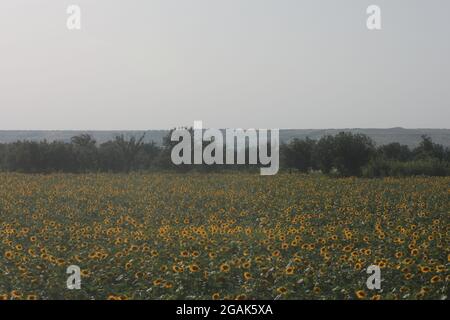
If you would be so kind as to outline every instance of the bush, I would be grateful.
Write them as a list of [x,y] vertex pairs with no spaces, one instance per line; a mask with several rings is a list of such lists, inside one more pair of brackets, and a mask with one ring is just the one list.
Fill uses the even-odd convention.
[[415,176],[423,175],[426,176],[450,176],[450,163],[448,162],[433,158],[424,159],[404,162],[393,160],[377,159],[370,162],[363,170],[363,176],[368,178],[377,177],[396,176],[394,177]]

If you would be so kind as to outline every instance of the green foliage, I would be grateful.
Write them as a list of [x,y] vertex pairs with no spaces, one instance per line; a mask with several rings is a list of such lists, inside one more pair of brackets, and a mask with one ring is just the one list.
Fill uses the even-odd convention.
[[334,166],[343,176],[360,176],[362,167],[366,165],[369,161],[374,152],[374,145],[371,139],[365,135],[342,132],[334,137]]
[[304,140],[294,139],[291,143],[282,145],[281,148],[282,162],[282,166],[290,168],[294,168],[302,172],[307,172],[314,168],[313,155],[316,143],[315,141],[308,138]]
[[413,155],[410,149],[406,145],[402,145],[399,143],[389,143],[391,144],[384,145],[379,147],[377,151],[380,156],[386,159],[392,160],[403,161],[408,161],[412,159]]
[[433,158],[429,158],[427,159],[422,159],[404,162],[393,160],[378,159],[370,162],[363,170],[363,176],[371,178],[374,177],[380,177],[393,176],[397,177],[416,176],[450,176],[450,166],[449,162],[443,161]]
[[[0,144],[0,170],[5,171],[29,173],[40,173],[63,172],[71,173],[94,172],[120,172],[164,170],[183,172],[193,171],[206,172],[234,170],[256,171],[259,165],[174,165],[171,160],[171,150],[178,142],[170,140],[172,130],[164,140],[163,146],[159,147],[154,143],[144,143],[144,134],[140,138],[119,136],[113,140],[98,145],[90,135],[73,136],[70,143],[41,141],[43,142],[21,141],[8,144]],[[432,142],[429,137],[423,136],[422,141],[417,148],[411,150],[405,145],[393,143],[375,148],[373,141],[365,135],[342,132],[334,136],[326,135],[317,141],[307,138],[303,140],[295,139],[280,147],[281,168],[303,172],[320,171],[325,174],[336,176],[362,176],[369,177],[425,175],[430,176],[449,176],[450,150]],[[224,145],[224,157],[226,148]],[[193,133],[192,128],[188,130]]]

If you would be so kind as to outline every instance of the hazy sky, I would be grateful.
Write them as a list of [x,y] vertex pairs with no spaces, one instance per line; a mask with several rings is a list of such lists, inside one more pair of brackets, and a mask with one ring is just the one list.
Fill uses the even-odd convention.
[[[450,0],[133,0],[0,0],[0,129],[159,129],[192,124],[194,120],[203,120],[206,127],[283,128],[412,127],[450,128]],[[66,27],[66,9],[69,4],[78,4],[82,11],[82,31],[69,31]],[[369,31],[366,27],[366,8],[372,3],[382,8],[382,31]]]

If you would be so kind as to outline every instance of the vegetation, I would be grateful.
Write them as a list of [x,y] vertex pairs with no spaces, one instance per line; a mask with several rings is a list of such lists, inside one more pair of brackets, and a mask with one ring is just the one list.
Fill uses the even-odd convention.
[[[257,166],[227,165],[229,166],[187,165],[175,166],[170,159],[171,150],[174,144],[170,139],[170,132],[161,147],[153,143],[144,143],[144,136],[127,138],[122,135],[113,140],[99,144],[89,135],[74,136],[70,143],[58,142],[43,142],[22,141],[6,144],[0,144],[0,171],[30,173],[42,173],[61,172],[70,173],[103,172],[122,172],[158,170],[174,170],[184,172],[192,170],[200,171],[251,170]],[[373,141],[365,135],[342,132],[334,136],[328,135],[316,140],[307,139],[303,140],[295,139],[286,144],[282,144],[280,150],[281,168],[285,170],[305,172],[318,171],[328,174],[343,176],[359,176],[372,177],[426,175],[431,176],[450,176],[450,149],[434,143],[426,136],[422,136],[422,141],[418,147],[411,149],[407,146],[396,143],[376,147]]]
[[[128,174],[52,174],[48,175],[0,174],[0,271],[0,299],[259,299],[446,299],[448,293],[450,252],[448,246],[449,178],[400,178],[372,179],[352,178],[332,179],[321,175],[279,174],[270,178],[241,172],[224,174],[172,173]],[[71,265],[78,265],[82,271],[81,290],[66,290],[66,268]],[[374,264],[381,266],[382,291],[366,289],[367,267]]]

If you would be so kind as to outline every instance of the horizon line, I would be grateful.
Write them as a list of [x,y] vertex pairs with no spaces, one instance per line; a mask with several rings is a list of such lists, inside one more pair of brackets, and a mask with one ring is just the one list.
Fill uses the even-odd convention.
[[[450,130],[450,128],[436,127],[395,127],[340,127],[306,128],[258,128],[226,127],[218,128],[210,127],[206,127],[202,129],[212,129],[212,128],[221,130],[230,129],[257,129],[255,130],[264,129],[269,129],[288,130],[390,130],[394,129],[411,130]],[[178,126],[174,127],[162,129],[157,128],[153,129],[0,129],[0,132],[28,131],[29,132],[34,131],[47,132],[51,131],[56,132],[64,132],[85,131],[95,132],[118,131],[169,131],[173,129],[186,127],[188,128],[192,126]]]

